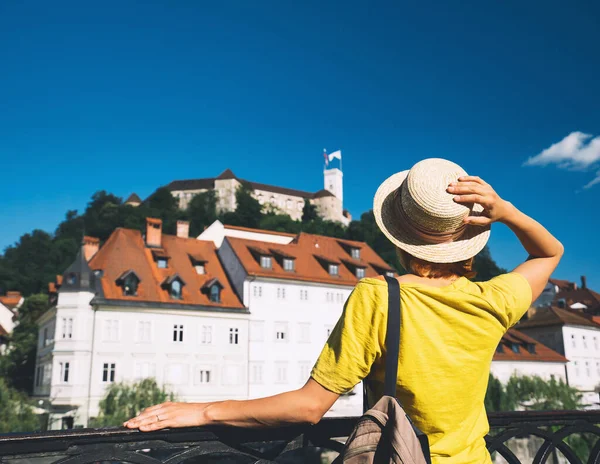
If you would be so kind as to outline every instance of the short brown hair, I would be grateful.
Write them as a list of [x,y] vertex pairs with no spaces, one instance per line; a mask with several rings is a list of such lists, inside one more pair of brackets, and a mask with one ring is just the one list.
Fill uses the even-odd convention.
[[419,276],[429,278],[450,278],[455,276],[471,278],[475,277],[476,273],[473,269],[474,257],[462,261],[450,263],[433,263],[413,256],[401,249],[397,248],[397,253],[401,264],[407,272],[411,272]]

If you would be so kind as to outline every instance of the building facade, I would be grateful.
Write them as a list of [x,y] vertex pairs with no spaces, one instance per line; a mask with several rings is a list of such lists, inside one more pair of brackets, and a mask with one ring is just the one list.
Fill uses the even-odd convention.
[[588,317],[571,310],[556,307],[538,309],[530,319],[521,323],[517,327],[521,332],[542,343],[567,358],[566,375],[567,383],[582,392],[584,401],[589,407],[598,407],[600,402],[598,393],[600,385],[600,326]]
[[553,377],[557,380],[567,381],[566,372],[567,358],[561,354],[520,331],[512,328],[503,337],[494,355],[491,367],[491,372],[501,383],[505,384],[514,376],[537,376],[547,380]]
[[259,203],[274,211],[289,215],[293,220],[301,220],[306,200],[316,207],[317,212],[323,219],[340,222],[346,226],[351,220],[351,216],[343,207],[343,173],[339,168],[324,169],[324,189],[314,193],[253,182],[238,178],[229,168],[215,178],[209,178],[174,181],[166,186],[178,200],[180,208],[185,209],[193,197],[198,194],[209,191],[215,191],[217,203],[217,210],[221,212],[234,211],[236,207],[235,193],[242,184],[249,186]]
[[[212,240],[219,249],[219,255],[237,293],[242,296],[244,304],[249,310],[249,397],[253,398],[280,393],[303,385],[308,378],[312,367],[341,313],[345,302],[358,281],[365,277],[373,277],[386,273],[393,275],[394,271],[365,243],[308,234],[292,235],[224,226],[217,222],[200,235],[199,239]],[[362,392],[359,384],[353,391],[341,397],[329,412],[330,416],[360,415],[362,411]]]
[[[294,235],[230,227],[215,222],[199,239],[188,238],[189,224],[179,222],[177,236],[163,234],[161,220],[148,219],[146,233],[118,228],[101,248],[98,240],[86,236],[76,260],[57,281],[51,284],[53,307],[40,317],[34,395],[48,406],[50,429],[88,426],[90,418],[98,416],[99,402],[110,384],[123,381],[129,383],[151,377],[183,401],[211,401],[251,398],[273,394],[299,387],[308,379],[311,368],[338,318],[353,287],[362,278],[394,271],[365,244],[306,234]],[[363,396],[349,392],[334,405],[329,415],[360,414]]]

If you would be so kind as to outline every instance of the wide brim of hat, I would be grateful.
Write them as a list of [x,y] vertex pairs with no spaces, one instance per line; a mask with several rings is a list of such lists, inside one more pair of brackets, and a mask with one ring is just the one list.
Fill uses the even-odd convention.
[[[403,227],[402,221],[397,218],[394,212],[394,194],[406,179],[409,171],[407,170],[393,175],[383,182],[378,189],[374,198],[373,212],[378,226],[383,233],[393,244],[417,258],[436,263],[452,263],[468,259],[474,256],[484,248],[490,236],[490,226],[484,226],[468,225],[464,233],[459,239],[450,242],[433,244],[425,242],[412,234]],[[481,215],[483,208],[478,204],[474,204],[471,216]]]

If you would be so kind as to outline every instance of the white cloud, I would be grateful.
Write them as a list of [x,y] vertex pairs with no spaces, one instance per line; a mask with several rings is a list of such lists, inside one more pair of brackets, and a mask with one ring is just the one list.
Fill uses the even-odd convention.
[[593,186],[597,184],[600,184],[600,171],[598,171],[595,178],[583,187],[585,189],[591,188]]
[[600,136],[592,138],[592,135],[576,131],[571,133],[559,142],[554,144],[547,148],[537,155],[528,159],[525,163],[526,166],[534,166],[539,165],[544,166],[550,164],[558,164],[561,168],[584,169],[590,166],[600,160]]
[[[600,136],[593,137],[591,134],[575,131],[566,136],[559,142],[555,143],[538,154],[528,159],[524,164],[526,166],[545,166],[550,164],[554,164],[563,169],[580,170],[586,170],[599,161],[600,161]],[[600,171],[598,171],[595,178],[583,187],[586,189],[600,183]]]

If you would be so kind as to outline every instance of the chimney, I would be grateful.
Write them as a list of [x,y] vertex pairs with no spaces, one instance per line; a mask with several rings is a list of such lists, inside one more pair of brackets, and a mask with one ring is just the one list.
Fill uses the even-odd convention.
[[162,220],[154,218],[147,218],[146,221],[147,225],[146,232],[146,245],[149,247],[154,247],[161,248],[162,224]]
[[587,287],[587,281],[586,276],[581,276],[581,287],[582,289],[586,289]]
[[89,262],[92,257],[98,252],[100,240],[98,238],[87,236],[83,236],[83,250],[85,259]]
[[189,230],[190,224],[188,221],[178,220],[177,223],[177,237],[185,238],[189,238]]

